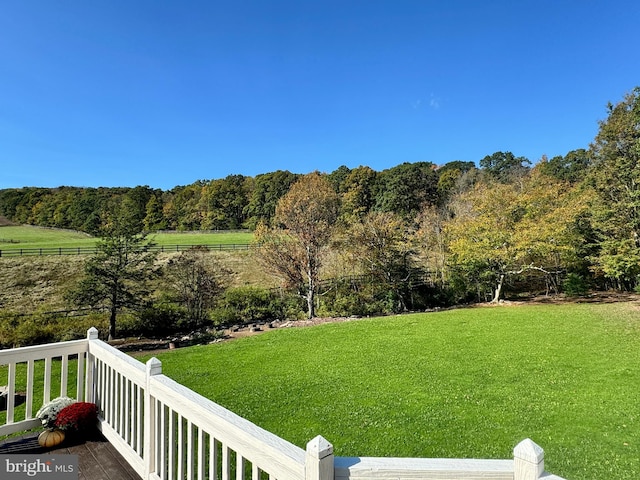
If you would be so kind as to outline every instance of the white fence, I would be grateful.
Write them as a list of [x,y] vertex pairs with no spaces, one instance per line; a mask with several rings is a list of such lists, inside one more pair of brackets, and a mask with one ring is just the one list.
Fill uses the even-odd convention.
[[[334,457],[332,445],[320,436],[310,440],[305,451],[162,375],[160,362],[154,358],[143,364],[98,339],[98,330],[90,329],[86,340],[68,342],[0,351],[0,365],[7,365],[7,399],[5,424],[0,427],[0,436],[39,426],[34,407],[57,396],[73,396],[79,400],[95,402],[99,407],[101,431],[144,480],[334,480],[411,479],[434,480],[456,479],[475,480],[563,480],[544,471],[544,452],[528,438],[515,447],[513,460],[424,459],[345,457]],[[24,408],[18,409],[15,400],[17,391],[24,392]],[[34,398],[36,392],[42,395],[41,401]]]

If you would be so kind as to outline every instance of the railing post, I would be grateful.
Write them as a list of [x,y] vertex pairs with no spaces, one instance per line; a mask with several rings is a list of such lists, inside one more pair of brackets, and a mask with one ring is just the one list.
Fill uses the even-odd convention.
[[156,461],[155,457],[157,445],[156,444],[156,430],[157,420],[156,403],[150,392],[151,379],[153,376],[162,374],[162,364],[157,358],[153,357],[146,364],[146,377],[144,395],[144,416],[143,420],[144,430],[143,460],[144,464],[144,475],[143,480],[151,479],[151,474],[155,472],[155,465]]
[[95,327],[91,327],[87,332],[87,339],[90,340],[97,340],[99,337],[99,332]]
[[514,480],[538,480],[542,475],[544,471],[544,450],[530,439],[525,439],[514,448]]
[[308,443],[306,448],[305,471],[305,480],[334,480],[334,464],[333,445],[321,436],[317,436]]
[[98,340],[98,331],[94,326],[87,330],[87,338],[88,346],[87,344],[86,366],[85,373],[86,377],[85,384],[85,402],[95,403],[95,364],[90,350],[90,344],[92,340]]

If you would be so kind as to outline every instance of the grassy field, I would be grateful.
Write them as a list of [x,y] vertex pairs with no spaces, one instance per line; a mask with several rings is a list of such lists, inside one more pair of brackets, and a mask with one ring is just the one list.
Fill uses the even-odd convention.
[[94,245],[96,239],[85,233],[67,230],[49,229],[39,227],[23,226],[2,226],[0,229],[0,250],[27,248],[64,247],[89,247]]
[[319,433],[333,443],[337,455],[486,458],[512,458],[512,448],[527,436],[545,448],[547,470],[570,479],[637,479],[640,472],[640,327],[637,304],[608,304],[537,305],[467,309],[320,325],[312,328],[279,330],[227,343],[181,349],[159,355],[167,375],[301,447]]
[[[96,238],[84,233],[75,231],[27,226],[1,226],[0,231],[0,250],[11,250],[33,248],[56,248],[60,247],[67,248],[92,247],[96,243]],[[149,235],[157,245],[166,245],[239,244],[246,244],[252,242],[253,234],[249,232],[192,232],[160,233]]]

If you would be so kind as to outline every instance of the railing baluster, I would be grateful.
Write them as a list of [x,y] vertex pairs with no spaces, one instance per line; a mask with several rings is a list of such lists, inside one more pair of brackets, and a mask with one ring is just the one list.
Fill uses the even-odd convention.
[[161,420],[160,435],[158,435],[160,442],[161,449],[160,450],[160,476],[162,479],[166,478],[167,468],[167,450],[169,442],[166,434],[167,430],[166,416],[165,407],[163,403],[159,403],[160,418]]
[[105,380],[104,377],[104,363],[96,359],[96,373],[97,377],[96,382],[96,396],[95,401],[99,409],[102,413],[106,421],[106,406],[103,388]]
[[256,464],[254,462],[252,465],[252,480],[260,480],[260,470]]
[[218,442],[212,434],[209,434],[209,480],[217,480],[218,474]]
[[176,426],[174,420],[174,413],[169,406],[168,409],[168,414],[169,428],[168,443],[169,453],[168,458],[169,464],[168,466],[169,478],[172,479],[174,478],[176,457],[176,432],[175,434]]
[[186,467],[187,479],[193,479],[193,474],[194,450],[195,446],[194,437],[195,433],[193,429],[193,424],[187,419],[187,451],[186,460],[187,464]]
[[[142,454],[143,436],[142,424],[143,412],[143,391],[141,387],[135,386],[137,405],[135,417],[136,417],[136,437],[137,441],[136,446],[136,451],[140,454]],[[145,414],[149,415],[150,420],[155,417],[148,412]],[[150,405],[152,409],[154,407]]]
[[10,424],[14,423],[15,392],[16,370],[16,363],[9,363],[8,374],[8,384],[7,399],[6,412],[7,410],[6,419],[6,423]]
[[76,391],[76,400],[82,401],[85,395],[84,390],[84,379],[85,361],[86,355],[82,352],[78,353],[77,360],[77,368]]
[[230,480],[231,472],[231,450],[228,446],[224,445],[222,447],[222,480]]
[[206,457],[205,438],[204,432],[202,428],[198,426],[197,441],[198,448],[197,457],[197,480],[204,480],[205,474],[205,461]]
[[60,388],[60,396],[63,397],[67,396],[68,371],[68,355],[62,355],[61,367]]
[[107,364],[103,362],[103,398],[105,413],[105,419],[109,422],[111,422],[111,411],[112,405],[111,400],[111,396],[113,392],[113,389],[109,387],[112,373],[110,368]]
[[115,390],[116,390],[114,382],[115,382],[115,373],[113,369],[109,366],[107,366],[107,375],[105,378],[106,381],[105,386],[105,395],[109,413],[108,421],[111,426],[114,426],[114,403]]
[[124,383],[124,387],[123,391],[124,397],[124,402],[122,409],[121,415],[123,418],[123,423],[122,436],[125,441],[130,444],[132,436],[130,430],[130,423],[129,418],[133,411],[132,406],[130,403],[130,381],[122,376],[122,380]]
[[118,394],[116,402],[117,408],[117,430],[120,434],[120,436],[124,438],[125,434],[125,425],[124,427],[126,404],[126,386],[124,376],[122,373],[118,372],[117,380],[118,384]]
[[177,421],[177,461],[178,459],[177,470],[178,478],[181,479],[184,477],[184,453],[183,449],[184,445],[184,435],[183,426],[184,420],[181,415],[176,413]]
[[244,458],[240,453],[236,452],[236,480],[244,480],[244,476],[245,466],[246,462]]
[[48,356],[45,360],[44,383],[43,403],[48,403],[51,399],[51,376],[52,358]]
[[34,379],[34,370],[35,364],[34,360],[29,360],[27,363],[27,383],[26,390],[27,388],[26,397],[26,408],[25,419],[29,419],[33,418],[33,401]]
[[115,368],[110,367],[112,376],[110,384],[112,387],[112,393],[110,402],[111,404],[111,425],[117,432],[118,428],[118,397],[119,393],[118,386],[118,379],[119,375]]

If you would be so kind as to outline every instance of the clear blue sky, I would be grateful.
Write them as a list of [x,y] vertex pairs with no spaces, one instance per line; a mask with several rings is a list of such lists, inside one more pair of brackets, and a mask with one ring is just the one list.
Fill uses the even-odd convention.
[[148,186],[165,189],[233,174],[254,175],[284,169],[297,173],[367,165],[379,171],[404,162],[430,161],[440,165],[453,160],[477,161],[496,151],[511,151],[537,162],[543,154],[553,156],[590,145],[610,101],[615,103],[640,82],[640,6],[636,0],[515,1],[475,0],[231,0],[227,1],[111,0],[5,0],[0,7],[0,188],[31,186]]

